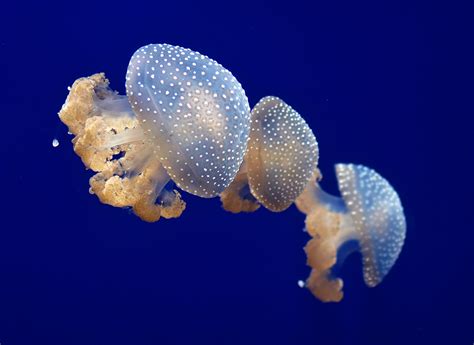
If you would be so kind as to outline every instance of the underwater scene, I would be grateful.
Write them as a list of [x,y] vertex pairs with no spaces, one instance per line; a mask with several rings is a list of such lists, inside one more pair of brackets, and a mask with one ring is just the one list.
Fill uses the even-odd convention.
[[[0,344],[289,344],[471,344],[474,340],[473,298],[474,260],[470,245],[474,239],[469,186],[459,195],[462,183],[442,161],[474,158],[468,142],[469,126],[456,130],[450,127],[456,115],[470,112],[457,91],[438,86],[453,85],[466,55],[451,39],[437,40],[439,14],[458,24],[450,30],[461,33],[464,23],[455,19],[460,6],[446,11],[431,2],[266,2],[236,3],[156,2],[59,4],[49,11],[42,4],[9,4],[2,23],[1,62],[4,73],[1,101],[5,114],[4,177],[4,221],[0,231]],[[460,63],[447,73],[448,58],[456,52]],[[451,143],[460,150],[447,150]]]

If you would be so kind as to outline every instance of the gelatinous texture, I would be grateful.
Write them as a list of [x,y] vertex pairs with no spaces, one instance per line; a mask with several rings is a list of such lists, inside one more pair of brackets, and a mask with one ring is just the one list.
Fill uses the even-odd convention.
[[290,206],[298,195],[303,191],[310,178],[317,168],[319,154],[317,141],[312,131],[301,116],[291,107],[278,98],[269,96],[262,99],[253,109],[251,115],[251,128],[248,151],[245,158],[248,171],[248,178],[251,191],[258,201],[270,210],[279,212],[284,210]]
[[167,190],[165,186],[169,180],[169,176],[159,162],[154,158],[152,146],[145,138],[136,118],[131,109],[125,96],[120,96],[109,88],[109,83],[104,74],[96,74],[89,77],[76,80],[71,88],[65,103],[59,113],[60,120],[67,125],[70,132],[74,136],[73,143],[75,152],[80,156],[85,166],[97,173],[90,178],[91,193],[96,194],[102,202],[117,207],[132,207],[135,213],[142,219],[146,221],[156,221],[162,216],[166,218],[179,217],[186,206],[177,191]]
[[243,159],[248,139],[250,118],[248,100],[240,84],[229,71],[212,59],[191,50],[166,44],[151,44],[138,49],[131,59],[126,78],[127,93],[130,103],[144,130],[146,135],[154,144],[154,154],[158,157],[170,176],[181,189],[202,197],[212,197],[221,193],[233,180]]
[[[312,236],[305,249],[308,259],[308,265],[313,268],[306,284],[316,297],[323,301],[340,301],[343,296],[342,290],[343,284],[341,279],[333,276],[331,270],[336,264],[341,265],[343,260],[351,251],[359,250],[363,256],[364,280],[368,286],[373,287],[380,283],[394,264],[400,253],[404,242],[406,231],[405,218],[400,200],[396,192],[385,179],[373,170],[360,165],[346,164],[339,164],[335,167],[342,198],[330,195],[321,190],[315,178],[310,181],[302,194],[297,198],[296,203],[298,209],[307,215],[305,223],[308,234]],[[338,255],[341,247],[355,240],[359,246],[353,246],[342,255]]]
[[406,224],[403,209],[398,195],[391,185],[386,180],[373,170],[361,165],[345,164],[336,164],[336,172],[340,191],[351,216],[363,255],[364,275],[365,283],[369,286],[375,286],[380,283],[392,267],[401,252],[406,234]]

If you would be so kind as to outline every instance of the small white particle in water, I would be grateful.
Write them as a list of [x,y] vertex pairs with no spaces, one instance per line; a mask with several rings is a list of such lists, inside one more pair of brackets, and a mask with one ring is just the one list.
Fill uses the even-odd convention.
[[298,283],[298,285],[300,288],[304,288],[305,286],[305,282],[303,280],[299,280]]
[[59,145],[59,141],[55,138],[54,140],[53,138],[52,145],[54,147],[58,147]]
[[69,85],[67,88],[68,91],[71,91],[71,87]]

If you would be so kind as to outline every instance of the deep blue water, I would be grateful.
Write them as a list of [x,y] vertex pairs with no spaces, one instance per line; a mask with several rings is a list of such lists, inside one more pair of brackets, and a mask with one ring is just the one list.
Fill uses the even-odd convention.
[[[392,1],[363,0],[255,2],[172,1],[88,3],[84,2],[3,4],[0,14],[0,92],[2,124],[1,166],[2,190],[2,220],[0,224],[0,343],[4,345],[40,344],[57,345],[240,344],[473,344],[474,338],[473,296],[474,262],[471,248],[474,241],[472,170],[473,161],[472,98],[472,52],[474,11],[472,2]],[[309,273],[302,248],[309,237],[302,231],[304,218],[294,207],[278,215],[262,209],[253,214],[232,215],[221,210],[219,199],[206,200],[184,194],[188,206],[181,218],[148,225],[124,210],[103,205],[87,192],[89,174],[72,150],[67,130],[56,116],[67,94],[67,88],[76,78],[105,71],[114,89],[124,92],[124,78],[129,58],[143,44],[164,42],[184,46],[211,56],[232,71],[245,88],[252,107],[264,95],[278,95],[302,114],[318,138],[324,186],[335,194],[334,163],[351,162],[368,165],[384,175],[398,191],[406,211],[408,230],[405,246],[397,264],[379,287],[370,290],[363,285],[359,256],[350,256],[341,273],[345,281],[345,298],[340,304],[322,304],[296,283]],[[54,150],[50,143],[56,136],[61,144]]]

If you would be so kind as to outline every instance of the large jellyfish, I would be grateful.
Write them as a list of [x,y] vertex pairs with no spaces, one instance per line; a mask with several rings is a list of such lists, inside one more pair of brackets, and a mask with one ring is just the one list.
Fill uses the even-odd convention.
[[242,162],[248,140],[250,121],[250,108],[243,88],[230,72],[212,59],[191,50],[166,44],[151,44],[138,49],[131,58],[126,77],[127,96],[122,96],[111,90],[104,74],[98,74],[76,80],[59,114],[60,119],[68,126],[69,132],[75,136],[73,140],[74,149],[85,165],[96,173],[90,180],[91,193],[96,194],[103,203],[118,207],[132,207],[135,213],[145,221],[156,221],[162,216],[166,218],[179,217],[185,207],[179,192],[174,188],[174,183],[184,191],[206,198],[217,196],[225,190],[234,178]]
[[308,258],[308,264],[312,269],[306,285],[316,297],[325,302],[342,300],[343,295],[342,291],[343,281],[335,276],[334,267],[342,265],[346,256],[357,250],[361,252],[362,256],[364,281],[370,288],[378,285],[384,278],[395,263],[400,253],[405,240],[406,228],[404,212],[399,198],[396,192],[386,180],[373,170],[361,165],[345,164],[336,164],[336,173],[339,187],[342,197],[337,197],[324,192],[320,187],[317,181],[318,175],[314,176],[303,192],[296,200],[296,204],[300,211],[306,214],[306,230],[313,237],[304,248]]
[[291,107],[277,97],[267,96],[258,102],[251,112],[251,126],[249,142],[244,161],[235,179],[231,184],[221,195],[221,199],[224,209],[234,213],[255,211],[261,204],[268,209],[275,212],[281,212],[288,208],[302,192],[313,174],[317,171],[319,153],[317,141],[312,131],[302,117]]

